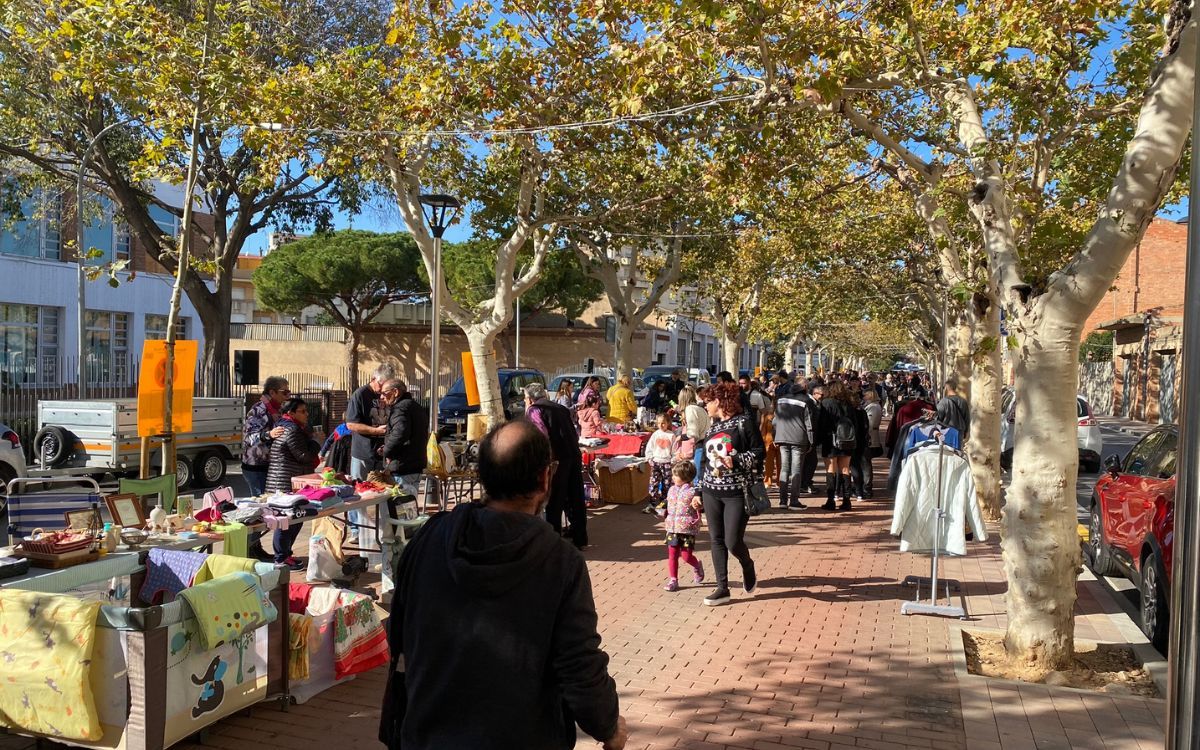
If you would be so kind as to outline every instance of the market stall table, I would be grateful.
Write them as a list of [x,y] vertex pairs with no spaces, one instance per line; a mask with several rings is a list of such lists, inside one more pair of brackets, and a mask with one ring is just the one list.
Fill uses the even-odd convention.
[[648,432],[638,433],[615,433],[597,434],[595,438],[606,439],[610,441],[605,445],[594,448],[581,447],[585,464],[589,464],[597,458],[609,456],[632,455],[641,455],[652,434]]

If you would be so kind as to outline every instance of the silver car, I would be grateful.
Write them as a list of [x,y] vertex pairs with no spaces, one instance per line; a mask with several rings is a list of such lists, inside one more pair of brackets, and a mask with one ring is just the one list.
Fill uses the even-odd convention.
[[[1082,396],[1077,396],[1077,437],[1080,469],[1088,473],[1096,473],[1100,470],[1103,445],[1103,437],[1090,405]],[[1002,394],[1001,409],[1001,467],[1011,471],[1015,437],[1015,391],[1007,387]]]

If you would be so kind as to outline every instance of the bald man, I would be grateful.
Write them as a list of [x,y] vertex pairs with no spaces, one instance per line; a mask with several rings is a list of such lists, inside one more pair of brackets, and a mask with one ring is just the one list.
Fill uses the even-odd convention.
[[[485,492],[484,503],[458,504],[452,512],[435,515],[406,547],[400,563],[388,632],[394,663],[383,705],[380,738],[388,747],[409,750],[468,748],[551,750],[575,747],[576,725],[610,750],[622,750],[628,735],[599,634],[589,575],[582,555],[539,517],[546,507],[554,470],[550,441],[531,421],[520,419],[503,424],[484,437],[479,446],[479,477]],[[473,696],[469,710],[463,710],[463,696]]]

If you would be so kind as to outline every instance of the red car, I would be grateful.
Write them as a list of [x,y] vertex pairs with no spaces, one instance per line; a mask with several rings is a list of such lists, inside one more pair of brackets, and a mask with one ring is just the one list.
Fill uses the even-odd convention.
[[1097,482],[1092,496],[1088,549],[1093,570],[1098,575],[1123,574],[1138,586],[1140,597],[1140,625],[1143,632],[1160,651],[1165,653],[1168,641],[1170,576],[1171,572],[1178,431],[1175,425],[1164,425],[1153,430],[1134,446],[1122,462],[1115,454],[1104,460],[1106,471]]

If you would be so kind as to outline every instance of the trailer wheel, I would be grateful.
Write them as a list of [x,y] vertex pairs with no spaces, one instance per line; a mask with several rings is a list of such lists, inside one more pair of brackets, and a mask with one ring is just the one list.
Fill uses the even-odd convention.
[[43,460],[46,466],[55,467],[66,461],[73,449],[76,437],[67,430],[57,425],[49,425],[40,429],[34,439],[34,447],[35,455]]
[[227,468],[225,456],[220,451],[209,450],[200,453],[193,460],[193,465],[196,475],[196,485],[209,487],[218,485],[225,479]]
[[190,460],[185,456],[177,455],[176,460],[176,483],[178,489],[183,489],[192,483],[194,476],[192,464]]

